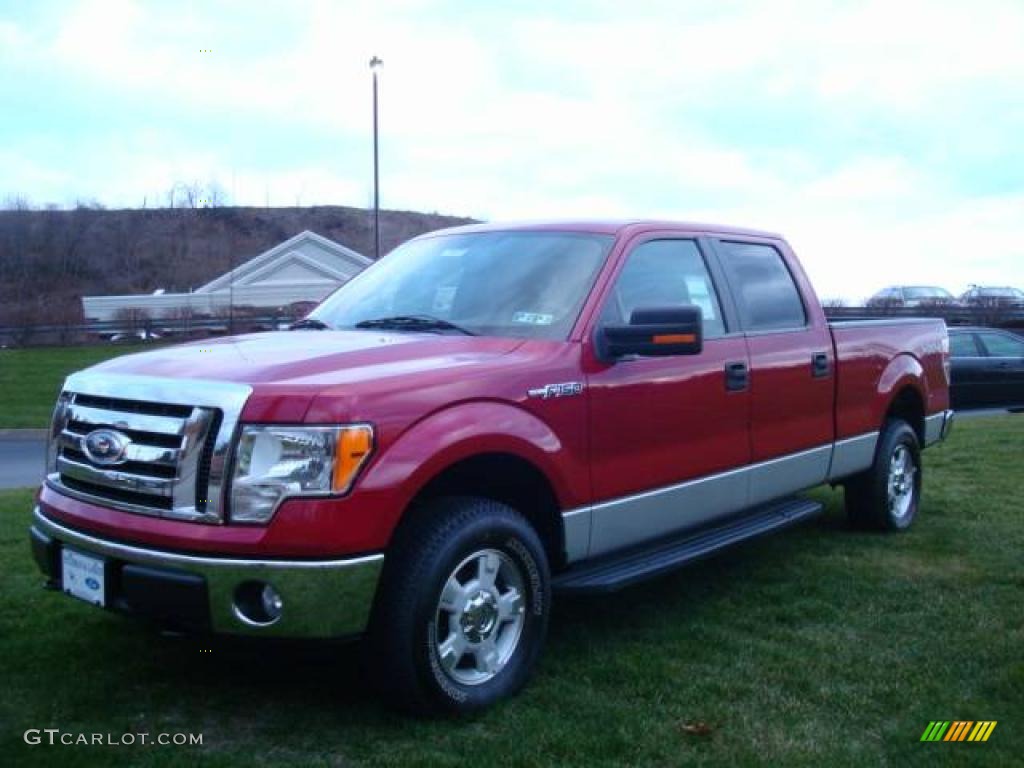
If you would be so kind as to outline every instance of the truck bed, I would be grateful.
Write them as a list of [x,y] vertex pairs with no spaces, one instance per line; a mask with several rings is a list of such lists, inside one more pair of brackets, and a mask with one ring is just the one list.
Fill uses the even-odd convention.
[[948,408],[948,388],[943,363],[943,350],[948,343],[944,320],[929,318],[899,318],[895,319],[861,319],[835,320],[829,322],[838,363],[836,381],[836,439],[842,439],[878,429],[889,401],[887,396],[912,375],[919,375],[924,386],[923,396],[924,416],[936,413]]

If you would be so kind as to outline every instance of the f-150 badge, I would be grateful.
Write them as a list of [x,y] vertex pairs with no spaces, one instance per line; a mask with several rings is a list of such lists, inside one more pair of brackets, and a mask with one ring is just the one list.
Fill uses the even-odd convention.
[[530,389],[527,394],[532,398],[548,399],[562,397],[573,396],[581,394],[583,390],[583,384],[579,382],[564,382],[566,383],[549,384],[542,387]]

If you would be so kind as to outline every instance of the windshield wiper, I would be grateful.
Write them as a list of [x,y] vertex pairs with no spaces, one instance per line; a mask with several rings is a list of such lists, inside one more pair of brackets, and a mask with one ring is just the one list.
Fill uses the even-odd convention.
[[425,331],[438,330],[453,330],[466,335],[478,335],[474,332],[446,320],[428,315],[402,315],[366,320],[356,323],[354,328],[363,329],[370,329],[375,328],[405,330],[421,330]]
[[314,318],[304,318],[293,323],[288,326],[289,330],[311,329],[314,330],[326,330],[330,328],[326,323]]

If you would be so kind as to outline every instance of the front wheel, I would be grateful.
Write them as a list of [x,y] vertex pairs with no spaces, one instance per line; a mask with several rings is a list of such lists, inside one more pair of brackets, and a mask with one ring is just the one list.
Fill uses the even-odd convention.
[[887,422],[880,436],[873,464],[867,471],[845,481],[845,500],[848,515],[852,523],[858,527],[878,530],[901,531],[909,528],[917,514],[921,495],[922,479],[920,447],[916,433],[904,420],[895,419]]
[[526,683],[541,651],[547,628],[550,602],[548,563],[538,535],[522,516],[508,506],[483,498],[441,498],[421,507],[391,547],[367,642],[371,666],[369,670],[387,703],[420,712],[464,713],[479,710],[518,691]]

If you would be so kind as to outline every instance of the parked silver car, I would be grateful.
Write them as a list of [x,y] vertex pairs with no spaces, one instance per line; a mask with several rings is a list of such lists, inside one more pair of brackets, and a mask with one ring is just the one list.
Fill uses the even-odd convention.
[[1024,292],[1016,288],[1005,286],[973,286],[960,297],[961,302],[967,306],[982,307],[1019,308],[1024,307]]
[[878,292],[868,299],[867,306],[872,307],[908,307],[949,306],[957,304],[957,300],[950,292],[940,287],[932,286],[890,286]]

